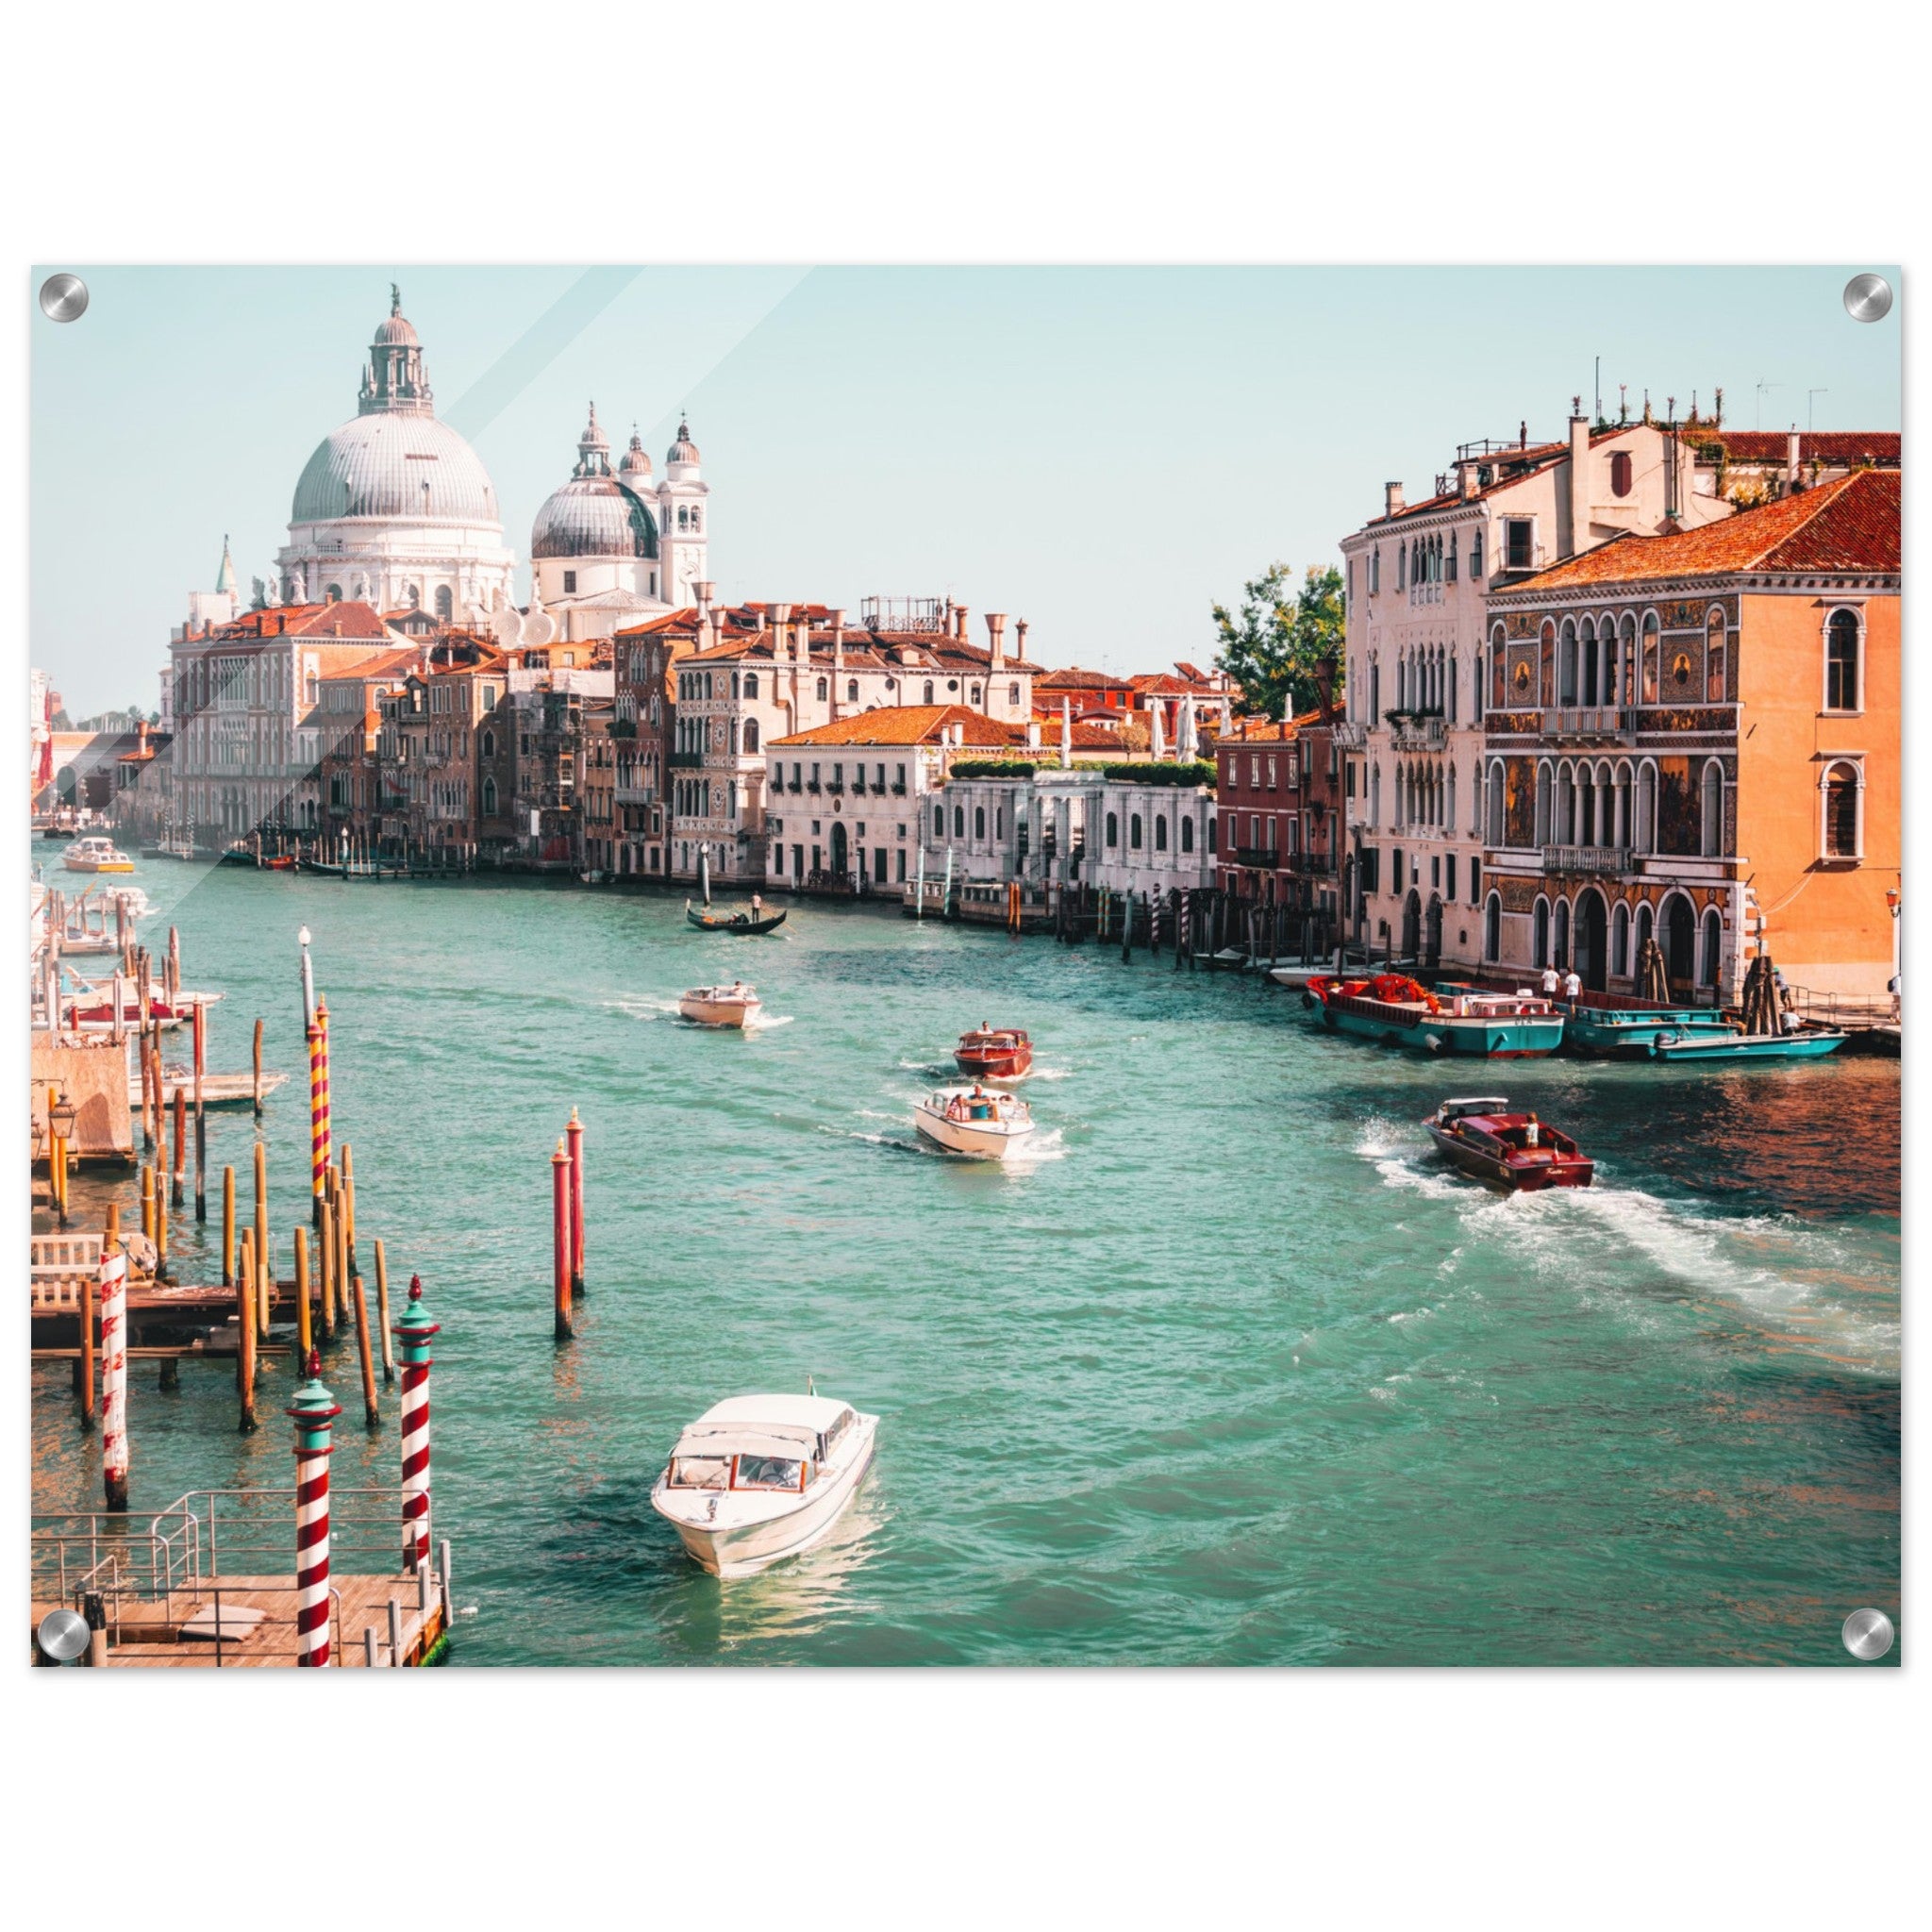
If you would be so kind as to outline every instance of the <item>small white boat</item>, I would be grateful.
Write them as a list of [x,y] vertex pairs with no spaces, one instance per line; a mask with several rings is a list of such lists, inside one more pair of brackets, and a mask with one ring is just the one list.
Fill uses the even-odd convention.
[[923,1136],[952,1152],[981,1158],[1003,1159],[1022,1145],[1035,1128],[1028,1104],[1009,1093],[991,1091],[976,1083],[971,1088],[941,1089],[915,1105],[915,1125]]
[[833,1399],[815,1395],[756,1394],[721,1401],[684,1429],[652,1491],[652,1505],[675,1529],[687,1552],[706,1571],[725,1579],[746,1576],[811,1547],[826,1535],[852,1499],[872,1461],[878,1418]]
[[680,999],[678,1010],[683,1018],[704,1025],[743,1028],[761,1009],[761,1004],[754,989],[741,981],[727,985],[690,989]]
[[62,864],[67,871],[85,874],[109,874],[131,873],[135,870],[133,862],[106,837],[91,836],[77,840],[63,851]]

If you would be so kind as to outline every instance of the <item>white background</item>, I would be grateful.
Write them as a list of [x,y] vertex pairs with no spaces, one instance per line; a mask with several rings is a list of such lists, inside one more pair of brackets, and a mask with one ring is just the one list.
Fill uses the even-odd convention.
[[[1911,41],[1857,9],[1383,6],[1339,21],[1229,8],[601,6],[515,10],[422,3],[407,8],[41,8],[13,21],[5,142],[6,428],[0,584],[11,643],[1,687],[10,743],[25,751],[25,377],[35,260],[302,261],[352,234],[351,260],[1571,261],[1915,260],[1923,218],[1901,175],[1924,112]],[[1924,1672],[428,1673],[401,1686],[354,1675],[65,1675],[7,1673],[4,1902],[15,1923],[177,1924],[544,1924],[607,1909],[627,1924],[1551,1925],[1880,1925],[1911,1905],[1908,1724],[1924,1757]],[[11,1459],[0,1554],[25,1605],[25,1323],[5,1385]],[[7,1108],[2,1256],[24,1254],[24,1112]],[[0,1004],[6,1091],[25,1085],[23,952],[10,948]],[[103,515],[139,515],[142,491],[167,487],[126,450],[103,453]],[[0,850],[16,907],[25,849],[17,819]],[[1909,891],[1907,951],[1926,943]]]

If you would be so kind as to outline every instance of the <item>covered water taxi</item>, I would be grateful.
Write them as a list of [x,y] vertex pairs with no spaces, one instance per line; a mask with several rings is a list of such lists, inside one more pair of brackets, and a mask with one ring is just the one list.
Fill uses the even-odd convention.
[[860,1486],[874,1457],[878,1418],[830,1397],[756,1393],[719,1402],[682,1431],[652,1492],[652,1507],[674,1526],[687,1553],[707,1572],[724,1579],[748,1576],[813,1546],[829,1532]]
[[64,850],[61,862],[66,871],[82,874],[131,874],[135,869],[133,861],[106,837],[90,836],[76,840]]
[[971,1088],[939,1090],[915,1106],[915,1124],[920,1135],[950,1152],[984,1159],[1004,1159],[1022,1147],[1035,1129],[1029,1107],[1012,1094],[990,1091],[977,1082]]
[[743,1028],[761,1011],[761,1003],[754,989],[741,980],[728,984],[690,989],[680,998],[678,1009],[682,1017],[696,1024],[714,1027]]
[[1024,1029],[1006,1027],[995,1028],[984,1021],[979,1027],[962,1034],[955,1050],[955,1060],[960,1071],[979,1080],[1014,1080],[1024,1076],[1032,1066],[1032,1048],[1029,1036]]
[[1322,974],[1309,979],[1304,998],[1320,1011],[1324,1027],[1417,1050],[1488,1058],[1536,1058],[1554,1054],[1564,1037],[1564,1014],[1553,1003],[1525,989],[1506,994],[1448,983],[1432,991],[1407,975],[1386,973],[1374,975],[1342,978]]
[[1554,1187],[1591,1185],[1594,1162],[1582,1155],[1574,1140],[1540,1121],[1534,1112],[1512,1112],[1504,1097],[1446,1098],[1423,1123],[1439,1149],[1460,1170],[1483,1181],[1514,1191],[1533,1191]]

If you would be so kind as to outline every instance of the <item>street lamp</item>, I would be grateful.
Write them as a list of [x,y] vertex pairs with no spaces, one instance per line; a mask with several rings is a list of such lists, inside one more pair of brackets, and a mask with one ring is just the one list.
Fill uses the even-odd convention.
[[301,950],[301,970],[305,1024],[312,1026],[315,1017],[315,1004],[311,960],[309,955],[310,932],[305,924],[299,930],[298,941]]

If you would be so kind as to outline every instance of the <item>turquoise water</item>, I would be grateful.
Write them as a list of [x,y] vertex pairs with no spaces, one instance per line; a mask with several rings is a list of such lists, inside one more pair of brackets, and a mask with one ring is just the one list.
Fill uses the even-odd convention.
[[[1552,1061],[1450,1069],[1311,1029],[1296,996],[1244,979],[848,908],[796,908],[779,937],[751,942],[690,932],[677,901],[511,882],[389,887],[149,866],[142,881],[180,924],[189,984],[221,987],[209,1064],[245,1066],[252,1018],[265,1016],[271,1064],[302,1072],[295,929],[306,921],[331,1010],[336,1131],[355,1146],[361,1236],[387,1239],[393,1281],[419,1268],[442,1327],[434,1376],[437,1534],[453,1540],[458,1622],[452,1663],[1845,1663],[1839,1624],[1865,1603],[1899,1614],[1899,1066],[1872,1059],[1720,1070]],[[723,1395],[806,1382],[882,1416],[878,1469],[831,1542],[758,1578],[724,1585],[697,1572],[648,1506],[649,1487],[679,1425]],[[236,1435],[231,1376],[191,1362],[174,1396],[136,1371],[130,1409],[136,1509],[208,1485],[290,1480],[281,1378],[258,1436]],[[908,1109],[976,1021],[1026,1024],[1038,1041],[1035,1156],[1008,1171],[924,1152]],[[1600,1163],[1594,1190],[1506,1200],[1441,1166],[1417,1121],[1450,1086],[1505,1093],[1576,1132]],[[574,1345],[550,1339],[550,1153],[573,1104],[587,1122],[589,1288]],[[35,1374],[35,1508],[93,1507],[99,1467],[57,1370]],[[306,1080],[293,1078],[267,1108],[277,1249],[307,1203]],[[324,1370],[343,1404],[336,1482],[394,1480],[393,1392],[378,1436],[361,1430],[353,1344]],[[758,984],[770,1024],[748,1037],[691,1029],[674,1014],[683,986],[741,971]],[[255,1128],[246,1116],[210,1115],[211,1160],[246,1171]]]

